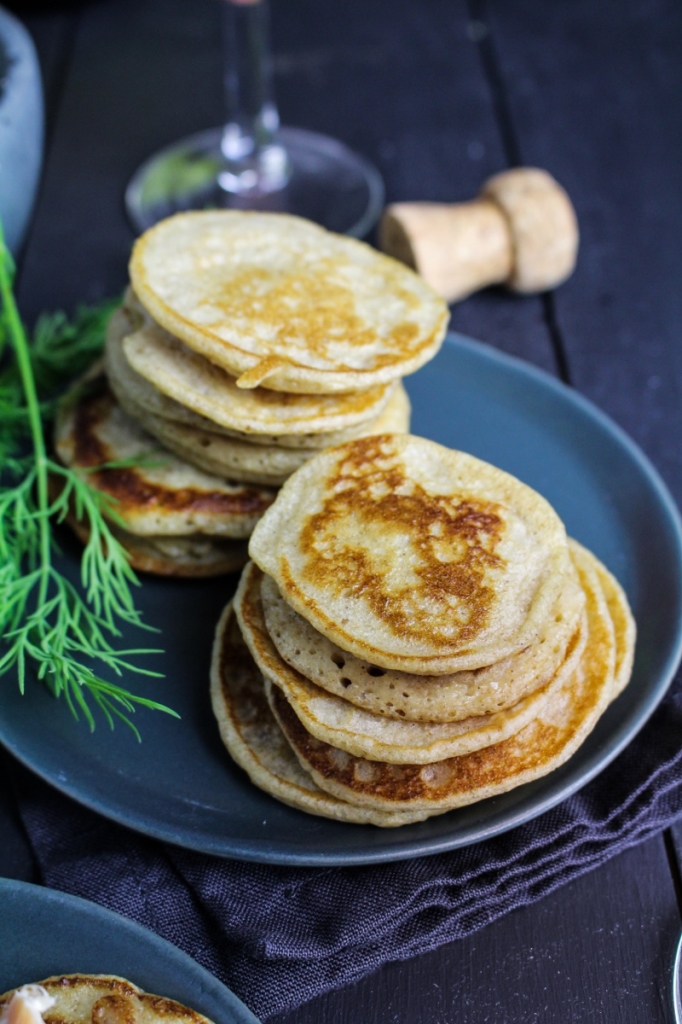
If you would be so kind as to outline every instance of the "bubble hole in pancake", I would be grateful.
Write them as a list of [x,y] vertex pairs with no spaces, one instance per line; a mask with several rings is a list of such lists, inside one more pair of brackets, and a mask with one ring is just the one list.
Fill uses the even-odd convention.
[[265,694],[263,678],[243,640],[231,603],[225,609],[216,630],[211,669],[211,701],[223,743],[234,760],[249,776],[256,786],[290,806],[324,817],[351,823],[393,827],[421,820],[426,816],[423,812],[385,812],[371,808],[358,808],[319,789],[299,763],[270,710]]
[[549,680],[565,658],[568,646],[574,636],[584,608],[585,597],[575,577],[567,574],[566,583],[541,630],[538,640],[521,651],[489,666],[442,675],[428,676],[381,668],[342,649],[320,633],[285,602],[271,577],[263,576],[260,589],[267,631],[278,652],[285,662],[315,684],[365,710],[398,720],[433,722],[451,722],[470,717],[494,713],[510,707]]
[[586,642],[586,621],[580,619],[567,648],[565,658],[547,682],[508,710],[449,723],[418,722],[389,719],[355,707],[342,697],[334,696],[316,686],[282,660],[267,631],[260,595],[261,572],[251,562],[243,572],[234,602],[235,609],[243,637],[258,667],[265,678],[279,687],[307,731],[324,742],[359,757],[395,763],[428,763],[465,754],[501,741],[519,731],[541,711],[544,704],[577,667]]
[[311,736],[302,725],[279,688],[267,683],[266,690],[275,716],[303,766],[323,790],[360,806],[384,810],[422,810],[437,814],[500,794],[543,776],[565,762],[584,741],[611,700],[616,660],[616,636],[606,600],[594,567],[594,556],[585,557],[577,550],[575,557],[582,586],[585,590],[588,627],[587,643],[579,666],[547,703],[538,717],[509,739],[470,754],[426,765],[390,764],[354,757]]

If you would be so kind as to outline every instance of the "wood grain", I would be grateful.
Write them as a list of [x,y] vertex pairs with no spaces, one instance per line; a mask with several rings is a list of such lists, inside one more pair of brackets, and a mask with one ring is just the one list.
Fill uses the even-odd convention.
[[534,905],[518,910],[475,935],[408,962],[393,964],[353,986],[313,1001],[293,1013],[272,1018],[272,1024],[357,1024],[501,1024],[506,1021],[527,1024],[592,1024],[596,1022],[627,1024],[669,1020],[668,990],[673,953],[680,925],[661,841],[656,838],[622,854],[602,868],[584,876]]
[[[574,383],[615,416],[643,443],[680,497],[682,490],[680,371],[680,134],[680,6],[671,0],[554,4],[533,0],[479,2],[358,0],[273,0],[276,86],[284,121],[334,134],[377,161],[385,177],[389,199],[465,200],[486,177],[518,158],[547,167],[567,187],[578,207],[584,238],[577,275],[550,300],[514,298],[493,289],[453,308],[453,326],[555,372],[562,364]],[[82,9],[75,22],[49,22],[50,14],[30,18],[45,66],[52,134],[37,213],[25,256],[20,297],[29,321],[43,309],[96,300],[123,288],[132,234],[123,214],[122,189],[139,162],[154,149],[188,132],[218,123],[222,116],[220,35],[216,0],[106,0]],[[347,990],[328,995],[278,1020],[278,1024],[306,1024],[311,1021],[411,1024],[500,1022],[667,1021],[668,967],[680,917],[663,841],[659,838],[629,852],[530,907],[523,908],[467,939],[382,971]],[[0,804],[1,872],[19,878],[32,867],[8,796]]]

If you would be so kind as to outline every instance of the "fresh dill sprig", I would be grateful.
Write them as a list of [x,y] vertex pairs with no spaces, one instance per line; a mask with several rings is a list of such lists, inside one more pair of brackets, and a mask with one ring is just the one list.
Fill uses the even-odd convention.
[[[139,583],[108,521],[117,519],[114,504],[79,475],[48,457],[43,424],[54,413],[55,391],[86,368],[101,350],[106,320],[115,303],[79,310],[71,323],[62,313],[39,318],[31,344],[18,312],[12,289],[14,267],[0,227],[0,466],[0,676],[14,669],[23,694],[29,673],[34,673],[57,697],[62,696],[77,719],[81,713],[94,730],[93,706],[100,709],[111,728],[118,717],[140,736],[129,716],[139,705],[176,715],[170,708],[135,694],[98,674],[103,670],[120,677],[129,671],[156,677],[160,673],[140,668],[128,659],[155,652],[149,649],[116,649],[112,642],[121,636],[121,624],[144,627],[130,589]],[[81,560],[81,588],[70,582],[52,562],[56,548],[51,520],[62,521],[70,510],[86,525],[89,535]],[[54,481],[56,496],[50,497],[49,480]]]

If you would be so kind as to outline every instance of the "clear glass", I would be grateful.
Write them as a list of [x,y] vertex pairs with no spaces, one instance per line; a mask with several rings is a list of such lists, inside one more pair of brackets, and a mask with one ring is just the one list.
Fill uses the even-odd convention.
[[682,1024],[682,938],[681,936],[676,949],[673,967],[672,978],[672,1000],[675,1024]]
[[293,213],[313,220],[334,231],[362,238],[376,222],[385,199],[382,179],[375,167],[342,143],[330,137],[302,129],[281,128],[272,88],[268,0],[220,0],[223,8],[226,62],[225,82],[226,124],[185,138],[156,153],[139,168],[126,190],[126,206],[133,225],[141,231],[174,212],[193,209],[220,208],[254,209]]

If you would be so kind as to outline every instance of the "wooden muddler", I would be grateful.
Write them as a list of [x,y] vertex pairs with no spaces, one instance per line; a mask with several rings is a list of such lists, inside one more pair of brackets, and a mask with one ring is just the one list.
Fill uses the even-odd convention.
[[385,208],[379,230],[379,243],[382,250],[412,267],[450,303],[489,285],[502,284],[516,292],[527,293],[543,291],[558,285],[570,275],[575,265],[579,236],[575,211],[566,193],[548,172],[534,168],[517,168],[496,175],[487,180],[476,198],[470,202],[455,204],[419,203],[398,203]]

